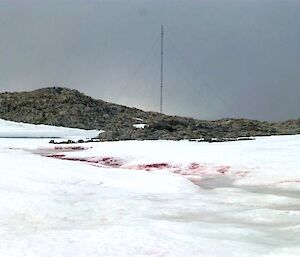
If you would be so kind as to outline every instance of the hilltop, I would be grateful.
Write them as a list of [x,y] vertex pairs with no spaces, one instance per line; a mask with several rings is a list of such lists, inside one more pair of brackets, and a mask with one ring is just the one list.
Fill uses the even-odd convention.
[[175,116],[170,116],[154,112],[147,112],[137,109],[94,99],[76,90],[65,88],[53,87],[40,89],[29,92],[6,92],[0,94],[0,118],[13,121],[30,123],[35,124],[42,124],[87,129],[102,129],[106,132],[100,135],[103,140],[148,139],[171,139],[214,138],[256,136],[286,134],[300,134],[300,119],[275,123],[244,119],[224,119],[213,121],[198,120],[191,118]]

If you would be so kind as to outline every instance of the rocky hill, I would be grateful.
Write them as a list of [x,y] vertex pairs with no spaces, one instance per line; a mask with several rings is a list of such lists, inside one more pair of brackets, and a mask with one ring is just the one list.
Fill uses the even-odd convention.
[[175,139],[239,137],[263,135],[292,134],[296,134],[300,133],[300,119],[276,123],[263,122],[255,120],[239,119],[225,119],[213,121],[206,121],[183,117],[165,115],[153,112],[145,112],[138,109],[110,103],[100,100],[96,100],[77,91],[65,88],[58,88],[54,87],[41,89],[30,92],[15,92],[11,93],[7,92],[0,94],[0,118],[15,121],[36,124],[44,124],[89,129],[102,129],[106,131],[99,136],[104,140],[147,139]]

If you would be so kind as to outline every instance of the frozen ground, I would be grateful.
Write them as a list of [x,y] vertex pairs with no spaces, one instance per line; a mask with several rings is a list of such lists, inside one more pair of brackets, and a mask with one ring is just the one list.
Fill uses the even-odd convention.
[[92,143],[73,146],[67,145],[49,145],[47,139],[0,139],[0,257],[143,257],[194,257],[300,257],[300,136],[283,136],[279,137],[258,138],[254,141],[219,143],[173,142],[163,141]]

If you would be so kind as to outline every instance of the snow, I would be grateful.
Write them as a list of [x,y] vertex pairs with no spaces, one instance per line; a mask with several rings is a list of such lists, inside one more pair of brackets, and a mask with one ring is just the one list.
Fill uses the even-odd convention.
[[133,126],[134,128],[143,129],[148,125],[144,124],[134,124]]
[[[258,137],[253,141],[230,142],[209,144],[204,142],[142,141],[109,142],[68,145],[49,145],[47,139],[0,138],[0,196],[0,257],[127,257],[147,256],[184,257],[300,257],[300,160],[299,156],[300,136]],[[118,165],[112,166],[108,158],[119,161]]]
[[[198,163],[204,166],[204,174],[213,176],[217,169],[228,166],[230,178],[234,179],[235,185],[272,185],[283,186],[284,182],[300,180],[300,136],[274,136],[272,137],[259,137],[252,141],[246,141],[215,143],[179,141],[137,141],[115,142],[104,142],[98,146],[91,144],[88,146],[93,147],[83,152],[72,152],[66,153],[66,157],[79,158],[84,158],[101,157],[107,156],[123,160],[125,168],[129,166],[136,166],[140,164],[166,163],[176,167],[186,167],[193,163]],[[244,173],[248,176],[236,176],[236,173]],[[293,182],[289,183],[289,187]]]
[[93,130],[86,130],[70,128],[57,127],[53,126],[43,125],[36,125],[23,123],[19,123],[0,119],[0,138],[69,138],[79,138],[77,137],[86,138],[90,138],[97,137],[101,131]]
[[135,117],[132,118],[137,121],[143,122],[143,119]]

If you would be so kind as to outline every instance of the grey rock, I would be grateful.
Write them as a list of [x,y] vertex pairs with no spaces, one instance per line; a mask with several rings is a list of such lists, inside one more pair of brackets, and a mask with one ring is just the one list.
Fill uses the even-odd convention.
[[[43,124],[77,128],[106,130],[99,135],[99,140],[148,140],[165,139],[170,140],[193,139],[202,139],[211,140],[216,137],[219,141],[231,138],[274,135],[295,134],[300,134],[300,119],[283,122],[274,123],[243,119],[224,119],[212,121],[198,120],[186,117],[170,116],[154,112],[145,112],[141,110],[94,99],[75,90],[54,87],[52,88],[45,88],[29,92],[15,92],[11,93],[7,92],[0,94],[0,118],[20,122],[25,122],[35,124]],[[142,120],[147,125],[144,129],[132,127],[138,120]]]

